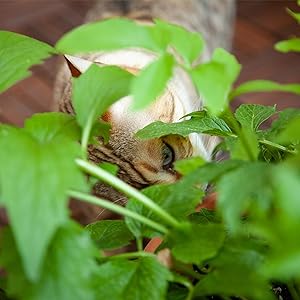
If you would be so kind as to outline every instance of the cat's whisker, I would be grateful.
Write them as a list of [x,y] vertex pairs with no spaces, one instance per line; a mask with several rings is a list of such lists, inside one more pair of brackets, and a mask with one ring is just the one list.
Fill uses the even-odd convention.
[[[115,204],[119,203],[124,204],[125,204],[127,199],[126,197],[121,197],[119,198],[114,201],[111,202]],[[103,208],[100,212],[95,218],[95,221],[99,219],[104,212],[108,210],[108,209]]]
[[[176,123],[182,121],[181,117],[195,111],[201,110],[205,104],[204,99],[200,96],[192,79],[184,69],[178,66],[174,70],[172,76],[168,81],[164,91],[153,103],[143,110],[131,111],[131,105],[134,100],[131,96],[124,97],[112,104],[100,118],[111,125],[109,141],[106,145],[102,137],[98,137],[97,142],[88,146],[88,158],[96,164],[107,162],[118,166],[118,177],[133,187],[140,190],[155,184],[173,183],[180,179],[180,175],[169,170],[174,161],[195,155],[200,155],[209,162],[213,159],[213,149],[220,142],[219,138],[210,136],[206,134],[193,133],[186,137],[177,136],[172,134],[158,138],[148,139],[138,139],[135,134],[139,130],[153,122],[158,121],[169,123]],[[90,11],[85,21],[92,22],[111,17],[120,16],[147,21],[157,18],[174,23],[194,32],[201,32],[206,40],[206,46],[200,58],[193,57],[193,67],[209,60],[214,49],[218,47],[229,49],[231,44],[234,19],[235,1],[227,0],[220,1],[172,0],[141,0],[109,1],[95,0],[95,5]],[[130,47],[112,51],[102,51],[75,56],[66,56],[68,63],[63,65],[57,77],[55,87],[55,99],[56,107],[59,111],[74,115],[74,109],[72,103],[72,77],[78,77],[92,64],[117,66],[135,74],[157,59],[156,55],[150,51],[139,48]],[[124,206],[126,200],[122,194],[104,184],[99,184],[94,191],[96,196],[112,199],[118,199],[113,202]],[[91,220],[97,215],[96,220],[106,218],[109,210],[96,207],[91,213]],[[218,162],[223,159],[217,156],[213,160]],[[179,60],[177,53],[171,53]],[[115,82],[118,90],[119,83]]]

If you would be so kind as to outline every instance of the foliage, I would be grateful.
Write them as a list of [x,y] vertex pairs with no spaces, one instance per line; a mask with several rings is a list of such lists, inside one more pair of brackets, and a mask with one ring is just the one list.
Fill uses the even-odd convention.
[[[100,284],[97,286],[97,294],[99,295],[99,299],[112,299],[121,300],[142,299],[149,300],[156,299],[160,300],[165,298],[167,284],[167,280],[172,278],[172,277],[168,270],[161,265],[154,257],[142,257],[133,261],[129,261],[118,259],[112,260],[101,265],[98,270],[98,274],[96,278]],[[114,284],[111,281],[113,278]]]
[[6,31],[0,31],[0,55],[1,59],[0,61],[0,65],[2,72],[0,82],[0,92],[2,92],[11,86],[16,82],[29,76],[28,68],[29,68],[34,64],[38,64],[44,59],[55,53],[55,49],[45,43],[36,40],[22,35]]
[[173,134],[179,134],[177,135],[187,136],[190,134],[195,132],[200,133],[206,133],[214,135],[225,136],[230,136],[232,132],[226,123],[221,119],[217,117],[213,116],[209,116],[206,114],[193,114],[189,120],[185,120],[181,122],[173,123],[164,123],[160,121],[155,122],[148,125],[142,129],[138,131],[136,135],[141,139],[156,138]]
[[[155,20],[153,26],[143,25],[124,19],[112,19],[81,26],[66,34],[52,47],[28,37],[4,31],[0,32],[0,58],[3,74],[0,81],[0,92],[28,75],[28,68],[55,53],[78,53],[113,50],[125,48],[142,48],[152,52],[156,58],[138,74],[134,75],[115,66],[100,67],[93,64],[80,78],[74,78],[72,100],[76,115],[72,116],[56,113],[36,114],[25,122],[24,128],[17,128],[0,123],[0,205],[6,209],[9,219],[9,227],[1,229],[0,248],[0,266],[5,269],[0,282],[0,293],[5,290],[9,298],[30,300],[35,299],[123,299],[138,300],[183,299],[190,300],[216,296],[226,299],[230,297],[245,299],[276,299],[271,289],[273,282],[279,282],[287,286],[291,295],[297,300],[300,296],[300,246],[298,240],[300,225],[299,195],[300,191],[300,162],[299,143],[300,109],[288,109],[278,112],[275,107],[252,104],[242,104],[233,113],[229,107],[232,99],[246,93],[276,90],[300,94],[300,83],[282,84],[265,80],[250,81],[233,88],[241,67],[234,56],[222,49],[216,49],[210,61],[199,65],[195,64],[205,45],[200,34],[189,32],[178,26]],[[133,95],[133,109],[145,108],[162,93],[175,68],[182,68],[192,79],[206,106],[202,111],[183,116],[183,121],[171,124],[155,122],[140,130],[136,136],[143,139],[159,138],[170,135],[188,136],[195,133],[221,136],[223,140],[219,148],[228,153],[228,160],[221,162],[207,162],[198,156],[175,162],[174,170],[182,176],[176,183],[154,185],[139,191],[117,178],[118,168],[105,162],[97,166],[87,160],[87,148],[90,143],[95,143],[99,134],[107,142],[110,125],[99,120],[101,116],[111,104],[128,95]],[[98,205],[122,215],[126,220],[100,220],[83,228],[69,219],[68,200],[70,196]],[[109,184],[126,195],[129,200],[126,207],[90,195],[85,174]],[[159,237],[164,240],[157,252],[166,248],[170,251],[171,263],[161,264],[161,252],[156,256],[142,251],[143,239],[148,237]],[[218,194],[216,211],[204,210],[194,212],[204,197],[204,190],[207,185]],[[278,44],[276,48],[281,51],[299,51],[299,40],[295,38]],[[117,251],[135,241],[139,251],[107,255],[107,250]],[[299,22],[299,13],[288,12]],[[269,121],[271,116],[276,116],[274,122]]]
[[120,220],[102,220],[104,221],[99,221],[89,224],[86,228],[90,233],[91,238],[95,241],[99,249],[116,249],[128,245],[130,241],[134,239],[134,237],[131,232],[127,227],[124,221]]
[[[172,76],[174,64],[174,58],[169,54],[164,54],[154,62],[147,66],[143,69],[138,77],[133,81],[132,86],[132,94],[135,99],[134,103],[133,108],[138,109],[144,108],[146,106],[150,103],[164,91],[166,84]],[[154,86],[150,89],[141,89],[141,86],[145,87],[148,86]]]
[[[214,115],[219,114],[225,110],[228,105],[228,101],[227,101],[232,85],[238,76],[240,71],[240,66],[237,61],[235,57],[222,49],[216,49],[213,54],[210,62],[202,64],[196,67],[191,71],[191,75],[194,82],[199,92],[203,97],[207,107]],[[212,86],[213,82],[218,83]]]

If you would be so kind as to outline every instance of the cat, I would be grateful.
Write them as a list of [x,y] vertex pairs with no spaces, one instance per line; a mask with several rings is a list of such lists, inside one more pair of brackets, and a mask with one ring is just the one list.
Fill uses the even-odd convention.
[[[101,118],[111,124],[110,139],[106,146],[100,139],[99,144],[89,146],[89,159],[95,163],[106,162],[117,164],[119,168],[118,175],[122,180],[139,189],[158,183],[169,183],[177,181],[181,176],[173,169],[173,163],[178,160],[197,155],[201,156],[207,161],[211,160],[212,151],[218,142],[217,138],[202,134],[192,134],[186,138],[172,135],[157,139],[145,140],[136,139],[134,135],[136,131],[155,121],[172,122],[178,122],[182,116],[201,109],[203,105],[190,79],[183,70],[176,69],[172,78],[165,91],[154,103],[144,110],[132,113],[128,108],[132,100],[130,96],[121,99],[110,107]],[[201,62],[208,60],[216,47],[220,47],[230,50],[232,38],[235,12],[235,0],[142,0],[102,1],[98,0],[94,7],[87,13],[86,22],[91,22],[103,19],[119,16],[130,18],[140,22],[151,22],[153,18],[158,18],[184,27],[189,30],[201,32],[206,42],[206,47],[201,58]],[[74,115],[71,99],[71,75],[77,77],[87,69],[93,62],[100,65],[117,65],[135,74],[150,62],[154,60],[155,56],[146,51],[127,49],[116,51],[96,53],[78,57],[66,56],[68,63],[61,68],[56,80],[55,94],[56,110]],[[94,185],[94,194],[100,197],[124,204],[127,199],[123,195],[102,183]],[[94,218],[106,218],[112,216],[92,206],[85,206],[80,208],[81,219],[85,224]]]

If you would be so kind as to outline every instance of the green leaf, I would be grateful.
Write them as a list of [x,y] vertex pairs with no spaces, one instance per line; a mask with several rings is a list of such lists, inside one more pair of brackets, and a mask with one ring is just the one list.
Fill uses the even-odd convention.
[[0,88],[0,92],[4,91],[17,82],[29,76],[30,72],[27,70],[32,66],[41,63],[42,60],[45,59],[55,52],[54,48],[44,43],[26,36],[11,32],[5,31],[0,31],[0,67],[1,71]]
[[94,299],[93,280],[93,276],[96,270],[95,258],[97,253],[91,242],[87,233],[82,231],[76,224],[69,223],[58,230],[48,249],[41,274],[40,278],[35,284],[29,281],[22,267],[21,258],[19,255],[11,232],[7,230],[2,237],[1,257],[0,262],[8,271],[8,288],[7,292],[12,296],[18,299],[29,300],[54,299],[61,300],[69,300]]
[[153,26],[147,26],[139,24],[131,20],[118,18],[114,18],[99,22],[91,23],[80,26],[64,35],[56,44],[56,49],[62,53],[74,54],[86,52],[105,51],[115,50],[125,48],[144,48],[156,51],[161,51],[168,45],[164,41],[166,38],[163,31],[159,31]]
[[261,300],[274,299],[270,291],[268,280],[259,272],[264,258],[255,245],[252,245],[240,238],[241,239],[235,241],[229,240],[222,249],[217,257],[208,262],[209,265],[212,271],[196,284],[194,292],[194,296],[215,295],[242,297]]
[[86,228],[89,232],[92,238],[96,243],[99,249],[115,249],[124,246],[128,245],[134,238],[123,220],[104,220],[89,224]]
[[12,300],[10,299],[9,299],[7,295],[3,289],[1,287],[0,290],[0,299],[3,300]]
[[265,134],[268,139],[275,139],[281,131],[286,129],[291,120],[297,117],[300,117],[300,109],[289,108],[279,112],[278,117],[274,122],[273,120],[271,127]]
[[172,134],[177,134],[183,136],[187,136],[190,134],[195,132],[200,133],[205,133],[214,135],[225,136],[229,136],[233,133],[223,120],[216,117],[204,117],[202,118],[192,118],[188,120],[175,123],[164,123],[160,121],[155,122],[148,125],[142,129],[137,132],[136,137],[143,139],[156,138]]
[[[282,247],[276,249],[270,256],[266,264],[265,269],[265,274],[274,279],[275,278],[279,280],[292,280],[295,278],[299,278],[300,258],[300,254],[299,256],[300,251],[299,246],[296,241],[298,238],[297,236],[290,234],[290,232],[285,231],[286,234],[288,234],[288,238],[286,240],[282,235],[283,239],[281,241]],[[295,230],[295,229],[299,230],[299,223],[297,228],[291,226],[290,230]]]
[[[73,89],[72,96],[73,106],[75,110],[78,124],[83,128],[83,132],[81,142],[83,153],[85,155],[88,143],[93,143],[90,138],[91,131],[92,132],[100,134],[106,143],[108,141],[109,131],[109,125],[100,120],[101,115],[109,108],[109,106],[118,100],[129,94],[129,88],[132,77],[131,73],[114,66],[100,67],[96,65],[92,65],[85,73],[78,78],[73,78]],[[98,140],[96,137],[96,144]]]
[[[272,142],[279,141],[287,145],[287,149],[282,152],[280,148],[275,148],[267,145],[263,145],[262,150],[263,157],[267,161],[282,161],[285,156],[286,151],[294,151],[297,141],[297,121],[292,120],[299,119],[300,115],[300,110],[298,109],[289,108],[282,111],[278,113],[278,118],[274,121],[269,129],[263,132],[263,138],[268,140]],[[292,121],[295,122],[293,126]],[[289,129],[291,123],[292,127]]]
[[298,167],[294,164],[295,160],[293,160],[289,163],[279,164],[272,168],[271,179],[271,184],[273,188],[273,202],[272,213],[268,214],[267,218],[262,219],[257,221],[254,228],[255,233],[260,235],[264,240],[268,242],[269,248],[268,255],[263,270],[266,275],[271,278],[283,281],[291,280],[299,277],[300,273],[300,249],[298,239],[298,233],[300,229],[300,224],[299,220],[300,212],[299,200],[300,182]]
[[300,130],[299,132],[300,124],[300,116],[292,118],[286,125],[286,128],[282,130],[275,140],[279,143],[283,143],[287,144],[290,143],[299,144],[300,140]]
[[213,116],[209,115],[206,109],[201,109],[203,110],[195,111],[194,111],[186,115],[185,115],[182,117],[180,118],[182,119],[186,117],[195,117],[202,118],[207,117],[211,117]]
[[183,287],[182,286],[177,284],[173,284],[171,283],[169,287],[167,296],[166,300],[184,300],[188,299],[187,296],[188,296],[188,292],[187,288]]
[[[133,96],[134,100],[133,105],[133,109],[140,109],[144,108],[152,102],[163,93],[166,87],[167,83],[171,77],[173,72],[173,68],[175,63],[174,58],[169,54],[164,54],[156,60],[145,67],[137,76],[133,78],[131,86],[131,92]],[[150,88],[144,88],[148,86]]]
[[266,120],[270,117],[275,114],[276,111],[275,106],[268,106],[252,104],[243,104],[239,106],[239,107],[235,112],[235,116],[242,126],[249,128],[250,128],[254,131],[257,131],[260,125]]
[[99,165],[100,168],[103,169],[116,176],[118,172],[119,168],[117,165],[111,163],[105,162],[101,162]]
[[158,185],[149,187],[143,190],[143,193],[147,195],[150,198],[155,200],[161,207],[167,211],[176,218],[181,219],[186,218],[189,214],[193,212],[197,204],[200,203],[204,193],[199,185],[201,183],[198,178],[190,174],[175,183],[171,185]]
[[292,38],[292,39],[281,41],[275,44],[275,48],[276,50],[284,53],[291,52],[300,52],[300,38]]
[[99,141],[99,137],[103,137],[103,141],[106,145],[109,141],[110,132],[111,128],[111,124],[102,120],[97,120],[97,123],[94,124],[91,130],[91,136],[89,142],[89,143],[93,144],[97,144]]
[[297,167],[291,167],[286,164],[280,164],[273,168],[272,176],[273,186],[277,199],[276,205],[280,208],[281,213],[285,214],[289,219],[293,219],[297,222],[299,220],[300,212],[299,198],[300,186],[300,179]]
[[189,217],[189,221],[190,221],[193,223],[200,224],[219,223],[221,222],[221,219],[217,216],[215,211],[208,209],[203,208],[198,212],[196,212],[190,215]]
[[96,291],[99,296],[99,299],[104,300],[155,300],[161,300],[165,299],[167,287],[167,282],[171,277],[171,275],[167,269],[161,265],[155,258],[146,257],[144,258],[140,258],[135,261],[113,260],[100,266],[96,278],[99,283]]
[[10,131],[17,130],[18,130],[17,128],[10,125],[5,124],[1,124],[0,122],[0,140],[3,136],[4,137],[8,135]]
[[71,140],[78,141],[80,140],[81,131],[78,125],[74,116],[69,115],[62,113],[54,112],[49,113],[42,113],[33,115],[31,118],[25,121],[25,130],[29,132],[35,138],[42,142],[47,142],[59,137],[66,138],[70,138]]
[[204,183],[212,183],[216,182],[222,178],[225,174],[237,169],[245,164],[245,162],[236,160],[225,160],[227,161],[223,161],[216,163],[217,162],[212,162],[208,163],[192,172],[187,178],[197,178],[198,181]]
[[211,62],[200,65],[191,71],[190,73],[195,84],[201,96],[203,96],[205,105],[212,114],[214,115],[221,114],[228,105],[228,98],[231,87],[233,83],[236,79],[240,71],[240,66],[235,58],[223,49],[216,49],[213,55]]
[[185,64],[192,64],[200,55],[203,49],[204,45],[204,41],[202,37],[199,33],[195,32],[190,32],[179,26],[174,24],[170,24],[160,20],[155,20],[155,23],[158,28],[165,31],[170,37],[170,45],[174,47],[176,51],[184,60]]
[[[263,233],[262,235],[264,239],[268,238],[271,246],[267,257],[266,258],[265,264],[262,269],[263,274],[273,280],[278,280],[286,282],[299,277],[300,255],[299,257],[300,252],[297,233],[299,232],[300,226],[299,222],[292,222],[286,218],[278,217],[270,222],[266,222],[258,229]],[[257,232],[257,226],[256,229],[256,234]]]
[[182,175],[186,175],[195,170],[199,167],[204,165],[206,162],[203,158],[199,157],[190,157],[185,159],[177,161],[176,161],[174,165],[174,169],[180,173]]
[[220,48],[216,48],[214,52],[212,57],[212,61],[222,64],[223,64],[226,70],[228,83],[231,82],[231,84],[236,80],[239,74],[241,69],[241,65],[238,62],[234,55],[231,54],[224,49]]
[[[159,185],[151,186],[143,190],[143,193],[176,218],[181,219],[186,219],[189,214],[193,212],[197,204],[200,203],[204,193],[199,187],[201,182],[198,177],[191,174],[184,177],[177,182],[171,185]],[[147,236],[152,236],[153,231],[149,231],[148,227],[145,226],[139,222],[131,219],[132,218],[126,218],[126,222],[130,230],[136,237]],[[127,208],[154,220],[160,220],[152,212],[134,199],[130,199],[126,207]]]
[[[242,134],[244,139],[244,143],[241,138],[242,137],[234,138],[230,138],[226,139],[226,143],[230,151],[230,155],[231,159],[238,160],[255,160],[258,158],[259,152],[259,146],[257,137],[255,133],[251,128],[247,127],[242,127],[240,131],[240,134]],[[245,142],[246,140],[246,144],[245,146]]]
[[291,10],[287,8],[287,12],[300,24],[300,13],[296,13]]
[[[61,137],[49,140],[49,134],[42,134],[41,127],[36,139],[26,131],[21,129],[10,131],[8,135],[0,140],[0,161],[1,167],[0,172],[1,198],[7,211],[26,274],[30,280],[35,281],[39,278],[42,264],[49,243],[58,227],[68,220],[67,197],[67,190],[73,188],[86,190],[86,184],[83,176],[75,164],[75,158],[79,156],[80,150],[79,144],[70,140]],[[48,133],[49,127],[44,129]]]
[[168,244],[170,245],[172,254],[175,258],[185,263],[194,263],[199,264],[204,262],[208,259],[216,255],[223,243],[225,238],[225,232],[223,226],[219,224],[189,224],[182,230],[173,230],[168,237]]
[[272,191],[269,182],[271,171],[267,164],[259,162],[247,163],[240,167],[228,173],[217,182],[218,202],[217,202],[219,210],[228,226],[231,231],[237,231],[239,228],[241,215],[246,211],[249,216],[252,213],[265,213],[270,207],[271,203]]
[[[260,151],[259,160],[262,160],[269,163],[277,162],[281,162],[284,158],[285,157],[285,153],[282,152],[281,149],[278,148],[278,144],[274,144],[277,146],[275,148],[272,143],[272,145],[267,145],[262,143],[262,141],[260,141]],[[267,140],[263,140],[264,143]]]
[[254,81],[249,81],[242,84],[235,89],[230,93],[230,100],[231,100],[239,96],[247,93],[258,92],[263,92],[278,91],[294,93],[295,94],[300,95],[300,84],[282,84],[267,80],[252,80]]
[[89,133],[97,119],[108,109],[108,107],[116,101],[129,94],[129,87],[132,77],[130,73],[115,66],[99,67],[93,64],[87,71],[78,78],[74,78],[73,96],[72,94],[73,105],[76,113],[76,118],[80,126],[88,133]]
[[[125,218],[125,222],[127,226],[132,233],[137,239],[141,238],[145,236],[149,233],[148,229],[145,225],[138,221],[132,218],[126,217]],[[126,205],[126,208],[139,214],[140,215],[145,215],[143,216],[151,215],[151,214],[148,209],[147,211],[145,208],[141,203],[133,199],[129,199],[129,200]]]

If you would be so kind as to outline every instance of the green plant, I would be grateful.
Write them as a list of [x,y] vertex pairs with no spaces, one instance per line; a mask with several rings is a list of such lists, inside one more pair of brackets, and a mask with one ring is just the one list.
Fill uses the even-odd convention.
[[[5,31],[0,32],[0,63],[1,67],[0,92],[28,75],[28,68],[53,54],[65,53],[69,54],[140,46],[156,53],[159,57],[136,77],[116,67],[99,67],[92,65],[88,71],[73,81],[73,103],[76,113],[75,117],[58,113],[36,114],[25,122],[24,129],[0,124],[0,203],[8,213],[10,226],[1,230],[0,265],[7,271],[0,284],[7,294],[17,299],[150,299],[202,299],[214,295],[226,300],[233,296],[251,299],[273,299],[272,282],[279,282],[286,285],[295,300],[300,298],[300,245],[298,241],[300,226],[300,177],[299,170],[300,110],[290,109],[279,112],[273,107],[252,104],[242,105],[233,113],[229,107],[230,101],[238,95],[256,91],[280,90],[300,94],[300,84],[283,85],[263,80],[247,82],[234,89],[232,86],[240,72],[240,65],[234,57],[223,49],[216,49],[210,62],[194,67],[193,62],[201,53],[204,43],[200,35],[188,32],[179,27],[157,20],[154,26],[142,26],[125,19],[115,19],[81,26],[68,33],[53,47],[25,36]],[[220,147],[231,155],[227,161],[204,163],[200,158],[191,158],[176,163],[175,168],[184,175],[178,182],[168,185],[157,185],[138,191],[117,178],[108,171],[87,161],[87,147],[95,133],[107,137],[109,126],[96,120],[114,102],[130,93],[134,96],[134,109],[144,108],[160,94],[172,73],[174,66],[184,68],[205,100],[207,110],[192,113],[189,120],[173,124],[158,122],[149,125],[136,134],[141,138],[150,138],[173,134],[185,136],[193,132],[201,132],[224,137]],[[96,204],[124,216],[124,220],[99,221],[83,228],[70,219],[67,207],[69,197]],[[126,208],[89,194],[89,186],[85,174],[107,183],[128,196]],[[142,238],[160,236],[164,241],[161,247],[170,249],[173,260],[171,269],[163,266],[153,254],[142,251]],[[200,186],[204,183],[210,183],[218,193],[217,211],[202,210],[195,213],[195,208],[204,194]],[[133,240],[137,242],[137,251],[107,257],[103,255],[103,250],[117,249]],[[275,46],[281,51],[300,50],[294,39]],[[264,131],[259,126],[274,114],[278,118]],[[180,62],[167,51],[172,46],[181,58]],[[146,92],[150,83],[152,94]],[[298,20],[300,14],[292,13]],[[93,39],[96,33],[101,39]]]

